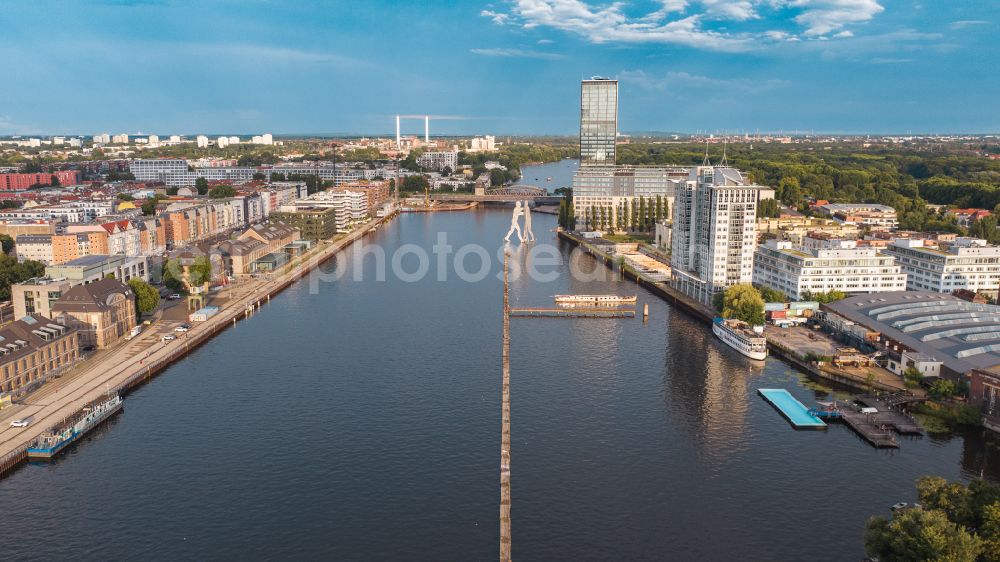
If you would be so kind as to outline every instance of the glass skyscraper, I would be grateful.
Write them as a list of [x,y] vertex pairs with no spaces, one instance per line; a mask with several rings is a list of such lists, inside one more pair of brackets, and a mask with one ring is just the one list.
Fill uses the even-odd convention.
[[618,100],[618,80],[595,77],[588,80],[583,80],[581,86],[581,126],[580,130],[581,166],[598,165],[615,165],[615,146],[617,134]]

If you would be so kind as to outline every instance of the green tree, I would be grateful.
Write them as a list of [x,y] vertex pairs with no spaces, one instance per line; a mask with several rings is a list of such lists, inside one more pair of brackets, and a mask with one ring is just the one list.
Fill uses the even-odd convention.
[[32,278],[41,276],[45,273],[45,268],[44,264],[32,260],[28,260],[22,263],[18,263],[17,259],[3,253],[0,257],[0,300],[10,300],[11,296],[10,287],[13,284],[19,283]]
[[188,283],[190,287],[199,286],[208,283],[212,280],[213,274],[211,260],[206,256],[199,256],[194,259],[193,263],[189,266],[187,271]]
[[178,259],[174,258],[164,263],[161,277],[163,284],[173,292],[179,293],[185,290],[185,285],[183,281],[183,270]]
[[784,303],[788,301],[787,297],[781,292],[766,286],[759,286],[757,289],[765,303]]
[[401,187],[402,191],[407,192],[415,192],[422,193],[431,186],[426,176],[422,175],[410,175],[403,179]]
[[936,561],[974,562],[983,550],[983,541],[948,519],[944,512],[938,510],[908,509],[895,514],[891,521],[880,517],[873,517],[868,521],[865,539],[865,549],[869,554],[887,562],[898,561]]
[[121,193],[117,194],[117,199],[121,201],[133,201],[134,197],[131,195],[127,193]]
[[50,186],[53,187],[60,187],[61,183],[57,176],[53,174],[50,179]]
[[910,366],[903,371],[903,376],[906,386],[912,388],[919,386],[923,379],[923,375],[917,368]]
[[441,170],[441,175],[445,177],[451,176],[453,172],[452,168],[450,166],[446,166]]
[[3,254],[9,255],[14,248],[15,244],[15,240],[11,236],[7,234],[0,234],[0,243],[2,243],[2,250]]
[[203,177],[198,177],[195,181],[195,187],[199,195],[205,195],[209,192],[209,187],[208,180]]
[[739,284],[727,288],[723,294],[722,316],[726,318],[733,318],[741,320],[755,326],[764,324],[764,302],[757,290],[751,284]]
[[213,199],[220,199],[227,198],[235,196],[236,192],[234,187],[229,185],[218,185],[209,190],[209,197]]
[[932,397],[936,399],[940,399],[949,397],[955,394],[955,385],[953,381],[945,379],[937,379],[930,387],[929,392]]
[[178,194],[179,188],[175,186],[169,186],[171,187],[167,187],[165,191],[167,196],[175,196]]
[[773,199],[765,199],[760,201],[757,207],[757,218],[776,218],[780,216],[780,207],[777,200]]
[[157,202],[155,199],[148,199],[142,203],[141,208],[142,214],[146,216],[150,216],[155,214]]
[[133,277],[128,283],[132,289],[136,297],[136,307],[138,315],[152,313],[158,307],[160,300],[160,295],[158,291],[148,283],[137,277]]

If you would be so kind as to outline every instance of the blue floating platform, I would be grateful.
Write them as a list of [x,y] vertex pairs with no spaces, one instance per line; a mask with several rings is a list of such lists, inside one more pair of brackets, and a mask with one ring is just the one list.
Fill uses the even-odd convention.
[[774,407],[797,429],[826,429],[827,424],[813,413],[784,389],[758,389],[758,393]]

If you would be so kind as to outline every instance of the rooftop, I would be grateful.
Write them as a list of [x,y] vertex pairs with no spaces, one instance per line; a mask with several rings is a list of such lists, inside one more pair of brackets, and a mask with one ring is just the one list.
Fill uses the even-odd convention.
[[828,309],[850,320],[879,332],[888,338],[899,342],[918,353],[935,357],[943,362],[948,369],[962,374],[973,368],[988,368],[1000,365],[1000,306],[968,302],[945,293],[905,291],[860,295],[826,305]]

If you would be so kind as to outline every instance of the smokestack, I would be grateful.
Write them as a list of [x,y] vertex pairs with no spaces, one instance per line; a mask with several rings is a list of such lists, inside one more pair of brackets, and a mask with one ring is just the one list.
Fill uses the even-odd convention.
[[400,124],[400,117],[398,114],[396,117],[396,145],[397,149],[401,148]]
[[429,116],[425,116],[425,143],[429,143]]

